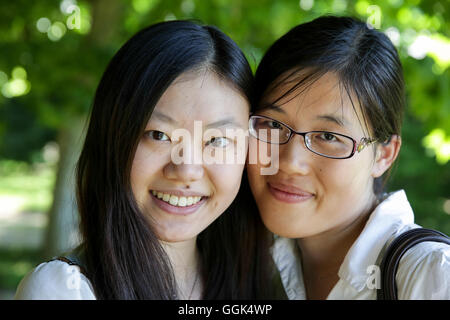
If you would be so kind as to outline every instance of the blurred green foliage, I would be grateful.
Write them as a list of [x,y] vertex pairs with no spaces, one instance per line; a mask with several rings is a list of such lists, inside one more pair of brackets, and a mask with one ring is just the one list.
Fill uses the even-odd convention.
[[408,103],[403,132],[403,146],[389,189],[405,188],[416,214],[416,221],[424,226],[437,228],[450,235],[450,172],[449,168],[450,150],[450,73],[450,10],[448,1],[414,0],[349,1],[343,0],[279,0],[275,1],[263,0],[96,0],[91,1],[73,0],[54,1],[0,0],[0,158],[40,162],[39,152],[48,141],[57,140],[58,134],[69,126],[74,116],[87,113],[100,77],[110,59],[123,43],[141,28],[160,21],[172,19],[194,19],[217,26],[232,37],[243,49],[254,69],[271,43],[294,26],[324,14],[349,15],[358,17],[387,33],[396,45],[402,59],[407,87]]
[[27,272],[41,263],[41,259],[40,252],[36,250],[30,249],[10,249],[0,248],[0,280],[1,288],[4,289],[15,290],[17,286],[21,279],[25,276]]
[[35,163],[31,164],[22,161],[12,160],[4,160],[0,161],[0,196],[3,197],[15,198],[19,206],[19,210],[23,211],[40,212],[46,212],[50,207],[53,195],[52,192],[55,182],[56,167],[47,163],[42,163],[39,158]]

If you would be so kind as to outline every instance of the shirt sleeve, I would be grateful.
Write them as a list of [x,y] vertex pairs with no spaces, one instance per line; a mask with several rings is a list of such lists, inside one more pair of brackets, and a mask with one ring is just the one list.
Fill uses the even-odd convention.
[[398,298],[401,300],[450,300],[450,246],[442,243],[432,242],[424,242],[418,244],[407,251],[400,261],[396,277],[396,282],[398,290]]
[[16,300],[96,300],[92,286],[88,279],[81,273],[78,266],[69,264],[61,261],[56,260],[47,262],[41,264],[27,274],[20,282],[14,298]]

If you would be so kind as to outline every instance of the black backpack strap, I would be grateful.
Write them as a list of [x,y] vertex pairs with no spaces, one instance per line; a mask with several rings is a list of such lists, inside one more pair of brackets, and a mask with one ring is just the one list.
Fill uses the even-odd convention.
[[450,238],[441,232],[435,230],[422,228],[415,229],[409,230],[401,234],[396,238],[394,240],[387,249],[385,253],[380,267],[381,275],[381,288],[377,290],[377,300],[397,300],[397,287],[395,282],[395,278],[400,260],[406,251],[418,243],[428,241],[445,243],[450,245]]

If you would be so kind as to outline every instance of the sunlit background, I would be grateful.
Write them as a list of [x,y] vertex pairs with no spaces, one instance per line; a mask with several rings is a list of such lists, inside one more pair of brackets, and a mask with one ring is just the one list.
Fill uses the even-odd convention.
[[74,167],[82,141],[82,133],[96,86],[109,60],[122,44],[141,28],[160,21],[178,19],[195,19],[207,24],[216,25],[229,35],[241,46],[254,69],[270,44],[294,26],[324,14],[351,15],[366,21],[370,26],[386,33],[400,52],[407,86],[408,104],[403,131],[403,147],[389,186],[390,190],[405,189],[416,214],[416,222],[426,227],[438,229],[450,235],[450,72],[450,6],[448,0],[385,0],[381,1],[311,0],[134,0],[58,1],[0,0],[0,299],[11,299],[21,277],[39,263],[75,245],[78,240],[76,207],[74,203],[73,178]]

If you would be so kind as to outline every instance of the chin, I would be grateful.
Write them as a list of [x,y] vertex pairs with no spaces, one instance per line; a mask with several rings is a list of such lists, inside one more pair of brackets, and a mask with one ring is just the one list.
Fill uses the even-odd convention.
[[181,242],[183,242],[191,239],[197,237],[198,233],[188,232],[157,232],[157,236],[159,240],[170,243]]
[[177,239],[171,238],[159,238],[159,240],[164,242],[167,243],[175,243],[184,242],[190,240],[189,238],[175,238]]
[[278,227],[271,227],[266,225],[267,229],[269,230],[276,235],[281,237],[286,238],[295,239],[305,237],[297,230],[290,230],[286,228]]
[[311,230],[310,231],[306,230],[293,229],[292,226],[285,226],[275,225],[265,224],[268,230],[280,237],[293,239],[304,238],[311,236],[315,234],[315,232]]
[[278,216],[274,216],[273,212],[266,211],[264,212],[260,212],[262,220],[264,224],[268,230],[276,235],[286,238],[301,238],[305,237],[310,236],[312,232],[311,228],[304,228],[302,223],[299,221],[303,220],[301,216],[295,215],[289,215],[285,213],[284,218],[286,219],[282,219]]
[[162,241],[170,243],[183,242],[191,239],[195,237],[196,236],[192,236],[186,235],[187,236],[181,235],[172,235],[166,236],[168,235],[159,236],[158,234],[158,239]]

